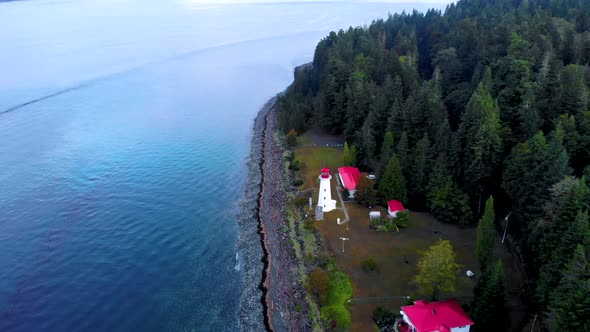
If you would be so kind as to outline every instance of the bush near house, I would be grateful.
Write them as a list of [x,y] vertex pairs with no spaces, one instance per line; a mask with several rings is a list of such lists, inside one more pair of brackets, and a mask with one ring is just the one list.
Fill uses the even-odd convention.
[[395,323],[396,315],[392,312],[384,308],[379,306],[374,311],[372,317],[374,321],[377,325],[381,331],[392,331]]
[[344,187],[340,187],[343,189],[341,189],[342,197],[344,201],[348,201],[349,199],[350,193],[348,189]]
[[377,231],[388,232],[398,231],[403,228],[407,227],[409,223],[409,213],[405,211],[397,212],[397,217],[393,218],[379,218],[371,220],[371,228]]

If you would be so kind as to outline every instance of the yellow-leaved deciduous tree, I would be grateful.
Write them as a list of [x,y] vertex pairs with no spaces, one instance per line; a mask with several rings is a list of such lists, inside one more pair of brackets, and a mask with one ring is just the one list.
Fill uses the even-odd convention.
[[451,243],[447,240],[439,240],[422,253],[417,265],[418,273],[413,281],[417,286],[419,292],[425,295],[430,293],[433,299],[437,299],[441,293],[449,293],[455,291],[456,287],[456,275],[460,265],[455,262],[455,255]]

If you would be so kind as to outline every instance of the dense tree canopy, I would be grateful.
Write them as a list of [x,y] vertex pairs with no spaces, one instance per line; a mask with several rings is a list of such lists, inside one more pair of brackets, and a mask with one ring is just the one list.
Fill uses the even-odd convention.
[[[585,232],[590,201],[584,175],[590,174],[590,1],[572,0],[461,0],[447,6],[444,12],[433,10],[390,15],[367,26],[332,32],[317,45],[312,66],[296,73],[294,82],[280,101],[280,124],[285,133],[293,128],[298,132],[317,126],[331,133],[343,134],[349,145],[347,162],[378,174],[378,189],[387,199],[398,198],[413,210],[427,209],[444,222],[468,224],[482,217],[485,196],[496,197],[496,214],[504,216],[511,212],[508,234],[517,241],[529,279],[531,307],[555,321],[577,312],[554,302],[552,293],[575,253],[579,259],[578,245],[588,252],[588,245],[579,234]],[[570,281],[583,289],[588,277]]]

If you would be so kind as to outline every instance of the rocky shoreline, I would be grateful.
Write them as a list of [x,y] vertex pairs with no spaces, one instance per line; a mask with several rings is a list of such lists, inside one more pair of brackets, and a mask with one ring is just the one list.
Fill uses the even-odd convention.
[[[275,331],[306,330],[306,318],[295,308],[305,294],[292,268],[296,265],[296,257],[285,231],[285,210],[288,188],[283,155],[284,147],[278,136],[278,119],[276,105],[278,97],[274,97],[262,108],[255,120],[250,159],[248,163],[248,179],[246,185],[246,195],[241,207],[243,214],[239,219],[240,233],[239,246],[243,268],[243,286],[240,311],[241,329],[245,331],[253,331],[270,330]],[[260,271],[260,262],[264,264],[264,270]]]

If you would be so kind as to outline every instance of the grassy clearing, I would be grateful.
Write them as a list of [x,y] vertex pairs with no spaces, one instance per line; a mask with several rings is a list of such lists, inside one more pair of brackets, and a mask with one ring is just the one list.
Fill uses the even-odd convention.
[[323,319],[333,323],[333,327],[340,329],[347,329],[351,327],[351,315],[346,302],[352,297],[353,293],[352,284],[347,274],[335,270],[330,272],[329,279],[329,289],[326,304],[321,309],[321,314]]
[[343,165],[342,151],[333,147],[305,147],[296,149],[295,154],[295,158],[301,162],[301,176],[304,181],[303,188],[315,188],[317,185],[317,177],[324,166],[325,166],[333,170]]

